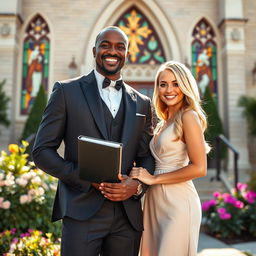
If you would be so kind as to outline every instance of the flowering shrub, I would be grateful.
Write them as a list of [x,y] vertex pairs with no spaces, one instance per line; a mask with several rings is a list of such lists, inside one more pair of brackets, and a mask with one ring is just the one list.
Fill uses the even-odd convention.
[[48,175],[36,168],[33,162],[28,162],[27,157],[29,156],[25,153],[28,143],[22,140],[22,146],[20,147],[15,144],[10,144],[9,149],[10,153],[1,152],[0,163],[0,208],[1,230],[3,230],[15,228],[21,232],[30,228],[42,230],[44,232],[53,232],[55,236],[59,236],[59,224],[53,223],[50,222],[50,215],[53,198],[56,188],[56,179]]
[[6,230],[0,234],[0,252],[2,252],[4,256],[9,256],[16,255],[14,256],[32,255],[45,256],[43,255],[56,256],[60,256],[60,238],[54,241],[51,233],[46,233],[46,237],[43,236],[41,231],[29,229],[27,232],[20,234],[20,235],[16,233],[16,229],[12,229],[10,230]]
[[207,228],[209,232],[215,235],[218,235],[223,238],[229,238],[241,235],[243,232],[250,233],[251,235],[256,237],[256,192],[248,190],[247,184],[237,183],[237,188],[233,190],[231,194],[227,193],[214,192],[213,195],[214,199],[207,201],[202,204],[203,215],[205,219]]

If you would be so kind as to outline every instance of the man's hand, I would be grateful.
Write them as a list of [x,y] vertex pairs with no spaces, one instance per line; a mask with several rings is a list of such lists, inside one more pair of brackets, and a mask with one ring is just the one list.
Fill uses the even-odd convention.
[[95,189],[99,190],[101,189],[99,189],[100,185],[101,184],[96,183],[91,183],[91,184]]
[[110,200],[113,201],[122,201],[126,200],[135,194],[136,194],[138,185],[138,181],[134,180],[129,177],[125,175],[118,175],[118,178],[122,181],[119,183],[105,183],[105,182],[100,184],[99,189],[104,196],[105,197]]

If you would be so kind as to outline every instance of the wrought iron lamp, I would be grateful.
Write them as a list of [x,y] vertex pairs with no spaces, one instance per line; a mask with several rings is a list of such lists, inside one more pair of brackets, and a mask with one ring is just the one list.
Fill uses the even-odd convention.
[[73,56],[71,61],[69,65],[68,64],[69,76],[71,78],[77,76],[78,68],[78,67],[75,61],[75,57]]
[[254,66],[252,70],[252,74],[253,84],[256,84],[256,63],[255,61]]

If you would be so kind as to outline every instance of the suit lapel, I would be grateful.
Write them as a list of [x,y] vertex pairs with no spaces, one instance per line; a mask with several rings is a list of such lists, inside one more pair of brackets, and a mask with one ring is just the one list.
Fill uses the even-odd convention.
[[98,91],[97,82],[93,70],[89,75],[85,77],[84,81],[80,83],[81,88],[85,97],[87,101],[92,115],[103,137],[107,140],[108,138],[107,131],[105,123],[105,118],[103,112],[102,100]]
[[136,96],[132,90],[128,87],[124,85],[124,91],[123,95],[124,99],[124,107],[125,105],[124,112],[124,118],[123,129],[121,138],[121,142],[125,145],[131,137],[133,131],[134,123],[135,125],[136,109]]

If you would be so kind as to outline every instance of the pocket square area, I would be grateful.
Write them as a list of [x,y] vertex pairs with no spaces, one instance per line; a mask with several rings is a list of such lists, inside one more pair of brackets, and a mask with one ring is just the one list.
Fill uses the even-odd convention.
[[140,113],[136,113],[136,116],[140,116],[145,117],[145,115]]

